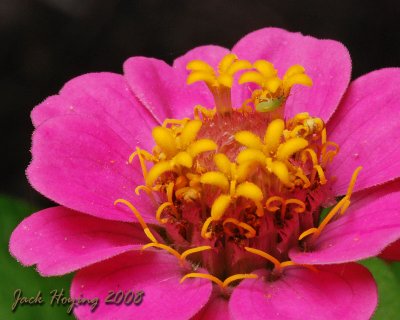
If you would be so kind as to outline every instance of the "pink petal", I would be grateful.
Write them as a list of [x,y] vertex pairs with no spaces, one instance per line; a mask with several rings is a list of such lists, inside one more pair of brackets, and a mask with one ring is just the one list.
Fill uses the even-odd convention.
[[147,222],[155,222],[154,213],[154,207],[147,196],[136,197],[133,192],[136,186],[143,183],[143,177],[139,166],[127,164],[128,157],[134,150],[134,146],[130,146],[124,141],[112,130],[94,118],[86,118],[76,115],[66,115],[47,120],[35,130],[33,137],[32,153],[33,159],[27,170],[29,180],[33,187],[47,197],[60,204],[72,209],[106,219],[126,221],[137,221],[133,214],[123,205],[114,206],[114,201],[120,198],[132,201]]
[[[229,305],[232,316],[236,319],[263,319],[278,320],[285,319],[334,320],[341,319],[364,320],[371,317],[377,304],[377,289],[373,278],[367,269],[360,265],[354,263],[348,264],[318,267],[317,272],[304,268],[288,267],[279,280],[271,281],[263,279],[246,279],[233,292]],[[268,276],[267,271],[259,271],[260,275]]]
[[354,195],[349,209],[338,219],[328,224],[316,241],[312,250],[308,252],[294,251],[290,252],[290,258],[297,263],[314,264],[323,264],[340,263],[359,260],[378,255],[386,246],[400,238],[400,210],[399,206],[400,192],[400,184],[398,180],[397,182],[380,187],[373,190],[364,191]]
[[60,275],[71,272],[127,251],[141,248],[141,245],[149,242],[141,228],[135,224],[113,221],[108,221],[73,211],[63,207],[55,207],[40,211],[23,220],[11,235],[10,244],[10,252],[21,263],[26,266],[37,264],[37,269],[42,275],[49,276]]
[[[160,252],[144,252],[140,253],[134,252],[125,253],[110,260],[85,269],[79,272],[74,279],[71,288],[71,296],[77,298],[82,295],[87,298],[100,297],[99,306],[93,313],[88,306],[77,306],[74,314],[80,319],[117,319],[121,320],[128,319],[189,319],[199,311],[207,302],[211,294],[212,286],[210,281],[203,279],[188,279],[181,284],[179,282],[182,277],[188,270],[183,269],[174,256]],[[132,304],[128,306],[123,303],[121,305],[105,304],[105,299],[110,291],[117,293],[120,289],[126,294],[130,291],[136,292],[141,291],[145,292],[141,305]]]
[[114,130],[123,140],[133,146],[137,145],[146,148],[152,148],[153,144],[151,137],[151,130],[156,124],[155,119],[144,109],[131,92],[123,76],[111,73],[93,73],[80,76],[67,82],[60,92],[60,94],[49,97],[32,111],[32,120],[35,126],[38,126],[45,121],[53,117],[69,114],[78,114],[96,118],[100,122]]
[[333,186],[335,194],[344,194],[353,172],[357,166],[364,166],[358,177],[355,190],[359,190],[392,180],[400,176],[400,146],[398,139],[400,128],[400,89],[398,84],[400,80],[400,68],[389,68],[372,72],[359,78],[352,83],[340,107],[328,125],[328,139],[339,144],[340,151],[333,161],[330,172],[339,179]]
[[400,240],[399,240],[386,247],[383,251],[379,256],[379,257],[388,261],[400,261]]
[[191,117],[193,114],[193,108],[199,104],[208,107],[213,106],[212,97],[204,86],[200,91],[198,86],[189,86],[186,84],[187,72],[182,70],[175,69],[162,61],[154,59],[141,57],[134,57],[127,60],[124,65],[124,70],[126,78],[133,92],[137,98],[157,120],[161,124],[166,118],[178,118]]
[[231,50],[242,59],[247,59],[253,62],[259,59],[265,59],[273,63],[281,76],[285,73],[290,66],[297,64],[304,66],[308,75],[312,78],[314,85],[310,88],[296,85],[291,92],[286,104],[286,116],[291,117],[300,112],[308,112],[314,116],[320,117],[326,120],[333,114],[349,83],[351,74],[351,60],[348,51],[341,43],[330,40],[321,40],[298,33],[293,33],[277,28],[265,28],[251,33],[242,38]]
[[229,314],[229,298],[224,297],[218,294],[213,294],[206,305],[196,316],[191,319],[194,320],[206,320],[210,319],[217,320],[227,320],[232,319]]

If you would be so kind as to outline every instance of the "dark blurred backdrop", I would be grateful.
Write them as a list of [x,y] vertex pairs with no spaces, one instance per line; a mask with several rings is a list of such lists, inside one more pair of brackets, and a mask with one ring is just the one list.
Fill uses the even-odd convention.
[[229,48],[243,35],[253,30],[267,26],[276,26],[313,35],[319,38],[329,38],[341,41],[349,48],[353,59],[353,78],[372,70],[388,66],[400,66],[400,1],[323,1],[319,0],[305,1],[262,0],[254,1],[216,0],[189,1],[125,0],[114,1],[78,0],[0,0],[0,62],[1,66],[0,81],[0,128],[1,178],[0,193],[22,197],[36,206],[47,206],[46,202],[30,187],[23,172],[30,160],[30,137],[32,128],[29,117],[30,110],[47,96],[56,93],[67,80],[80,74],[95,71],[106,71],[121,72],[122,62],[130,56],[139,55],[158,57],[169,62],[193,47],[204,44],[218,44]]

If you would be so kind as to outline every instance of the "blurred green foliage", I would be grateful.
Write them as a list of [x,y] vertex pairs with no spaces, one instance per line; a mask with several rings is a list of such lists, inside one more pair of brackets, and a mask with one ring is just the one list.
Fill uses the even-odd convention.
[[[50,291],[56,289],[65,291],[67,296],[69,291],[72,275],[68,275],[63,277],[57,277],[45,278],[40,276],[33,267],[27,268],[20,265],[8,252],[8,246],[10,235],[17,225],[26,217],[36,211],[32,206],[20,200],[0,195],[0,221],[3,231],[0,235],[1,246],[0,251],[0,272],[1,276],[0,305],[0,319],[8,319],[25,320],[30,319],[53,320],[74,319],[73,315],[67,315],[67,306],[58,305],[50,306]],[[379,294],[379,304],[373,318],[375,320],[379,320],[398,319],[400,312],[400,304],[398,301],[400,297],[400,263],[387,263],[377,258],[372,258],[362,262],[371,272],[377,281]],[[37,292],[41,290],[44,304],[31,306],[27,305],[21,306],[12,314],[11,309],[14,299],[14,291],[17,289],[22,289],[24,296],[36,296]]]
[[[53,320],[74,319],[74,315],[67,315],[67,306],[58,305],[50,306],[50,291],[57,288],[59,291],[63,288],[68,297],[72,276],[44,278],[37,273],[34,267],[27,268],[20,265],[10,254],[8,250],[10,235],[17,225],[26,217],[35,211],[33,207],[22,201],[2,195],[0,195],[0,224],[2,228],[0,235],[1,246],[0,247],[0,263],[1,285],[0,294],[0,319],[31,320]],[[44,303],[43,305],[24,305],[20,306],[13,312],[11,312],[11,307],[14,301],[14,290],[21,289],[24,296],[36,296],[37,292],[41,290]]]

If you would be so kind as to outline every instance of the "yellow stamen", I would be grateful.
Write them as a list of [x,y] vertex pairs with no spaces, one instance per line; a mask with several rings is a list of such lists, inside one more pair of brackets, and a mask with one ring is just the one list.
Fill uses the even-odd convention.
[[168,246],[164,244],[158,243],[148,243],[142,247],[142,250],[144,250],[150,247],[154,247],[165,250],[175,256],[179,260],[181,260],[181,255],[175,250]]
[[223,173],[214,171],[209,171],[202,175],[200,179],[200,182],[204,184],[208,184],[216,186],[220,188],[225,192],[227,192],[229,188],[229,182],[225,175]]
[[293,65],[287,70],[283,78],[284,82],[285,81],[290,77],[296,74],[301,74],[305,72],[305,70],[303,66],[299,65]]
[[196,105],[194,108],[194,118],[197,120],[201,119],[200,118],[200,114],[201,114],[203,118],[213,118],[216,112],[216,109],[208,109],[200,105]]
[[214,220],[218,220],[222,217],[229,206],[231,202],[231,197],[228,195],[220,195],[214,202],[211,209],[211,219]]
[[276,175],[282,183],[289,187],[293,187],[293,183],[290,180],[289,172],[287,167],[283,162],[279,161],[275,161],[268,164],[268,169]]
[[275,202],[280,202],[282,206],[285,202],[285,200],[281,197],[277,196],[273,196],[269,198],[268,199],[265,205],[267,210],[271,212],[275,212],[279,210],[281,208],[277,206],[272,206],[272,203]]
[[273,77],[277,75],[277,70],[275,69],[273,64],[265,60],[258,60],[252,65],[266,78],[268,78]]
[[252,238],[256,236],[256,230],[249,225],[243,222],[241,222],[234,218],[228,218],[224,220],[223,224],[224,228],[226,224],[231,223],[236,225],[246,230],[248,232],[245,234],[246,238]]
[[204,223],[201,230],[201,236],[206,239],[210,239],[211,237],[212,232],[209,232],[208,230],[209,226],[213,220],[212,216],[211,218],[210,216]]
[[244,247],[245,250],[249,252],[262,257],[274,264],[274,269],[278,271],[282,270],[281,269],[280,262],[276,258],[269,254],[261,250],[260,250],[253,248],[248,247]]
[[285,261],[280,264],[282,269],[287,267],[294,266],[299,266],[304,267],[314,272],[318,272],[318,269],[312,265],[306,264],[299,264],[292,261]]
[[306,148],[306,149],[302,151],[301,156],[301,160],[304,164],[307,160],[307,154],[308,154],[314,166],[318,164],[318,161],[317,156],[314,150],[310,148]]
[[207,63],[201,60],[192,60],[187,64],[186,69],[190,71],[202,71],[210,73],[214,73],[214,69]]
[[346,195],[349,199],[351,197],[356,181],[359,173],[362,169],[362,167],[360,166],[356,168],[356,169],[353,173],[348,189]]
[[250,83],[255,83],[259,85],[261,88],[265,78],[259,73],[254,71],[247,71],[249,72],[244,72],[240,77],[238,82],[239,84]]
[[257,279],[258,277],[258,275],[254,274],[236,274],[226,278],[223,282],[223,286],[224,288],[228,286],[231,283],[238,280],[247,279]]
[[189,255],[200,252],[212,249],[212,247],[210,246],[200,246],[198,247],[194,247],[196,248],[189,249],[185,251],[180,255],[180,259],[183,260],[185,260]]
[[298,239],[299,240],[301,240],[309,235],[316,233],[319,230],[316,228],[311,228],[307,230],[302,233],[301,234]]
[[189,120],[189,118],[184,118],[182,119],[166,119],[161,126],[166,128],[170,125],[175,125],[184,126]]
[[152,196],[152,189],[147,186],[143,185],[140,185],[135,188],[135,193],[138,197],[140,195],[140,191],[142,190],[146,192],[146,194],[150,196],[151,194]]
[[161,218],[161,215],[165,208],[170,207],[174,208],[174,204],[171,202],[166,202],[162,204],[158,207],[158,208],[156,212],[156,218],[160,223],[164,224],[168,222],[168,218]]
[[304,212],[306,207],[304,202],[298,199],[292,198],[294,199],[289,199],[285,201],[285,205],[294,204],[298,205],[298,207],[294,209],[294,212],[299,213],[300,213]]
[[216,277],[209,274],[197,273],[190,273],[181,278],[180,283],[182,283],[188,278],[201,278],[210,280],[218,285],[222,288],[224,288],[224,285],[222,281]]
[[216,79],[215,75],[212,74],[207,72],[199,71],[192,71],[189,75],[187,79],[187,83],[188,85],[192,84],[196,82],[204,81],[207,85],[212,86],[218,86],[218,83]]
[[127,206],[134,214],[137,219],[139,223],[143,229],[147,237],[154,243],[159,243],[151,232],[149,228],[144,220],[136,208],[128,201],[124,199],[117,199],[116,201],[115,199],[114,205],[121,203]]
[[172,166],[175,165],[179,165],[187,168],[191,168],[193,164],[193,160],[190,154],[184,151],[182,151],[177,154],[174,157],[171,161],[170,163]]
[[321,166],[319,165],[314,165],[314,169],[316,169],[317,170],[321,185],[323,185],[327,183],[327,179],[326,178],[323,170]]

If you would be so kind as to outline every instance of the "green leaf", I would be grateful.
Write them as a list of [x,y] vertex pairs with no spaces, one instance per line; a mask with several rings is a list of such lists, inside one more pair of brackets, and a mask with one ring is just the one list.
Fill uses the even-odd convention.
[[[66,296],[69,297],[69,289],[72,276],[44,278],[39,275],[33,267],[28,268],[20,265],[10,254],[8,250],[9,239],[12,232],[21,221],[32,213],[36,211],[32,206],[23,201],[0,194],[0,224],[3,230],[0,234],[0,241],[1,245],[0,252],[0,273],[2,277],[0,295],[0,319],[11,319],[15,320],[38,319],[48,320],[61,319],[73,319],[73,316],[67,314],[67,305],[50,305],[50,293],[53,289],[64,290]],[[44,301],[43,305],[23,305],[18,307],[13,314],[11,307],[14,302],[14,291],[21,288],[24,296],[36,296],[40,290]]]
[[378,302],[378,307],[372,319],[377,320],[397,319],[400,313],[399,295],[400,293],[400,263],[392,263],[390,264],[378,258],[371,258],[373,259],[364,260],[362,263],[373,275],[377,283],[379,299]]

